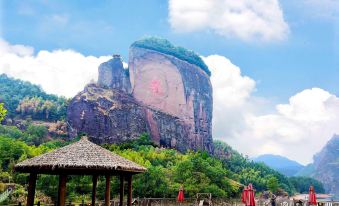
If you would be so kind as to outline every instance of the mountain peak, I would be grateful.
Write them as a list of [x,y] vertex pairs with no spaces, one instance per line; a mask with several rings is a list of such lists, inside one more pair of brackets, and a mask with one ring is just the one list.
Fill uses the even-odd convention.
[[334,134],[324,147],[319,153],[314,156],[314,161],[313,165],[314,169],[312,176],[314,177],[323,183],[327,192],[332,193],[337,197],[339,197],[339,161],[338,156],[339,158],[339,135],[335,134]]
[[269,166],[270,167],[288,176],[292,176],[296,174],[299,170],[301,170],[304,166],[296,161],[292,160],[289,159],[280,155],[268,154],[263,154],[265,155],[261,155],[253,159],[254,162],[262,162]]

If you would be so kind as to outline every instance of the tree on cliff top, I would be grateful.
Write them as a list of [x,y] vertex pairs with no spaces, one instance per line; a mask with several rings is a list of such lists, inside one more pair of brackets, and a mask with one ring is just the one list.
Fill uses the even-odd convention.
[[130,46],[133,47],[137,47],[154,50],[165,54],[172,55],[182,60],[186,61],[199,67],[204,71],[210,76],[211,74],[207,66],[201,58],[194,51],[181,47],[173,45],[172,43],[165,39],[156,37],[148,37],[143,39],[142,39],[135,42]]

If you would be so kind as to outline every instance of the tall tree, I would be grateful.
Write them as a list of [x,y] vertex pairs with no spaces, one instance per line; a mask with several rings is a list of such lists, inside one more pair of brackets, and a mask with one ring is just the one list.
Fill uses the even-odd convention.
[[0,103],[0,122],[5,118],[7,111],[4,107],[4,103]]
[[271,191],[275,193],[277,190],[279,186],[279,183],[277,178],[273,176],[269,178],[267,184],[267,188]]

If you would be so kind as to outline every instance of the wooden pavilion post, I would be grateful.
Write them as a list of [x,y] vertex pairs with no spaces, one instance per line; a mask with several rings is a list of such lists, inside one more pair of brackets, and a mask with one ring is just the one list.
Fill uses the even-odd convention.
[[66,187],[67,175],[62,174],[60,175],[59,176],[59,180],[58,197],[58,206],[65,206],[66,198]]
[[95,206],[96,199],[96,195],[97,183],[98,177],[97,175],[93,175],[92,180],[93,183],[92,188],[92,206]]
[[127,201],[128,199],[127,206],[132,206],[132,176],[130,173],[127,177],[128,185],[128,192],[127,196],[128,194]]
[[120,175],[120,199],[119,206],[123,206],[124,194],[124,176],[122,175]]
[[34,204],[35,191],[37,175],[36,173],[30,173],[29,180],[28,191],[27,204],[25,205],[29,206],[33,206]]
[[106,183],[105,198],[105,204],[106,206],[110,206],[110,175],[106,175]]

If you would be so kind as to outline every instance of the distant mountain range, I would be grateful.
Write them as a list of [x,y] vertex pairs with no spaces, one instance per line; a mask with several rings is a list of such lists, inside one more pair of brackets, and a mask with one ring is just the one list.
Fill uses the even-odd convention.
[[263,154],[265,155],[261,155],[253,159],[254,162],[260,162],[264,163],[268,166],[278,171],[287,176],[293,176],[297,175],[299,171],[303,170],[306,167],[301,164],[295,161],[279,155],[267,154]]
[[297,162],[282,156],[269,154],[262,155],[252,159],[255,162],[261,162],[283,174],[287,176],[301,176],[314,178],[323,183],[324,186],[327,193],[333,194],[337,198],[339,198],[339,135],[334,135],[323,148],[319,153],[314,156],[314,162],[305,166],[304,166]]

